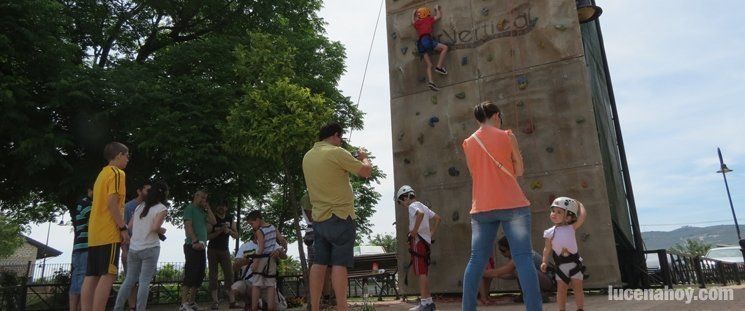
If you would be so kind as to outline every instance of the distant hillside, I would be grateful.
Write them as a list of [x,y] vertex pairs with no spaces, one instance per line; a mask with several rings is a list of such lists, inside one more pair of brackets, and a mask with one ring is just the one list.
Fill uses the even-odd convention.
[[[666,232],[660,231],[654,231],[642,232],[642,236],[647,250],[662,249],[667,249],[676,244],[684,242],[688,239],[692,239],[702,241],[709,244],[715,245],[719,244],[738,245],[736,230],[734,225],[719,225],[707,227],[684,227],[671,231]],[[741,225],[739,230],[745,239],[745,226]]]

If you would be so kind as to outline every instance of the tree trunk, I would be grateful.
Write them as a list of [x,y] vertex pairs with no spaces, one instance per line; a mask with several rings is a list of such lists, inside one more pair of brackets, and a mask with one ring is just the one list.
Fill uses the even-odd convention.
[[306,300],[309,301],[310,294],[309,291],[309,273],[304,248],[303,238],[301,234],[299,209],[297,201],[297,194],[296,183],[294,180],[289,163],[288,161],[287,163],[285,174],[286,185],[289,191],[287,202],[292,213],[294,219],[293,223],[297,242],[303,278],[303,284],[305,292]]

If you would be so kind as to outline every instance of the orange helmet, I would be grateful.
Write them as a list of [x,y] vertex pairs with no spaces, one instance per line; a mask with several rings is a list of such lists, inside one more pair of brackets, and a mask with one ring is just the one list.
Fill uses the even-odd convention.
[[419,19],[422,19],[427,17],[430,16],[430,9],[426,7],[421,7],[416,10],[416,14]]

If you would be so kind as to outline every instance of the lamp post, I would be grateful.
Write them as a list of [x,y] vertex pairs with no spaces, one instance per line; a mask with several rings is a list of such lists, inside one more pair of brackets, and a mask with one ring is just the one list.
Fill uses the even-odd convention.
[[745,251],[744,247],[745,243],[743,243],[739,226],[733,205],[730,192],[727,181],[726,177],[726,173],[733,172],[724,164],[720,148],[717,148],[718,155],[720,164],[720,170],[716,173],[721,173],[723,177],[729,203],[733,217],[737,234],[738,241],[743,258],[745,261]]

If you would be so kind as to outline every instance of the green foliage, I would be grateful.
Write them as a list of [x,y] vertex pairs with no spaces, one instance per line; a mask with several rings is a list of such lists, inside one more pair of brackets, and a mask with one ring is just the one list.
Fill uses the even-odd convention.
[[20,235],[22,232],[22,227],[19,225],[10,221],[5,217],[0,215],[0,258],[4,258],[9,256],[13,254],[19,247],[23,245],[24,241]]
[[704,256],[712,247],[712,245],[699,241],[691,239],[687,239],[684,244],[679,243],[671,247],[668,251],[672,253],[689,256],[698,257]]
[[154,281],[167,282],[172,282],[181,280],[183,277],[183,269],[177,269],[171,264],[169,263],[164,265],[158,269],[155,276]]
[[[0,213],[19,223],[48,221],[71,207],[92,183],[105,162],[101,155],[104,144],[115,139],[129,146],[132,157],[126,171],[129,190],[142,180],[151,178],[165,180],[170,186],[175,208],[168,214],[171,221],[180,223],[180,211],[198,188],[208,189],[212,198],[227,198],[234,202],[251,201],[266,202],[266,195],[279,185],[291,185],[293,190],[303,189],[298,160],[310,146],[321,123],[336,119],[350,127],[361,128],[363,115],[336,86],[344,70],[344,47],[325,36],[324,21],[316,15],[322,4],[320,0],[240,1],[81,1],[23,0],[0,3],[0,104],[3,110],[0,124]],[[298,191],[292,191],[287,203],[293,207]]]
[[382,234],[377,234],[369,239],[369,244],[371,245],[382,246],[387,253],[393,253],[397,252],[397,241],[395,236],[391,234],[387,234],[380,235]]
[[289,255],[288,258],[279,261],[278,268],[278,276],[294,276],[302,274],[301,264],[299,260]]

